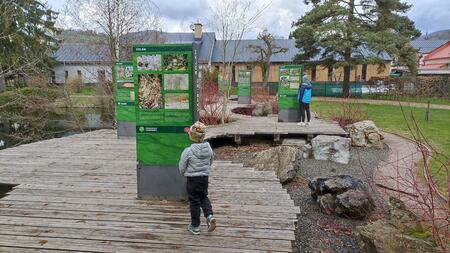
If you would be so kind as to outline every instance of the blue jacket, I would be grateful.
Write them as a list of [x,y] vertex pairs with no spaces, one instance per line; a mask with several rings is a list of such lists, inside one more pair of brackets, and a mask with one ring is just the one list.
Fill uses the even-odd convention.
[[308,105],[311,101],[312,91],[312,85],[309,83],[302,83],[299,88],[298,93],[298,100],[299,102],[308,103]]

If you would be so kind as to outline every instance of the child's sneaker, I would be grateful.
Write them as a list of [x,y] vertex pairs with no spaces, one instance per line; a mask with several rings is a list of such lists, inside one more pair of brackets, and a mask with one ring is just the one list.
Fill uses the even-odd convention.
[[296,124],[299,126],[304,126],[306,124],[304,122],[300,122]]
[[188,231],[192,233],[194,235],[199,235],[200,233],[200,226],[196,227],[195,227],[190,224],[189,226],[188,224]]
[[305,125],[308,126],[310,125],[310,122],[306,122]]
[[212,216],[214,215],[210,215],[206,218],[207,226],[208,226],[208,230],[206,231],[210,232],[214,231],[216,227],[216,219]]

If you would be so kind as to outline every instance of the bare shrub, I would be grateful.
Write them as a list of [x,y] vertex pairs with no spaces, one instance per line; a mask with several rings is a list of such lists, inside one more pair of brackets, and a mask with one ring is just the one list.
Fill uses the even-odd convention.
[[[385,176],[380,180],[384,184],[376,184],[388,191],[391,196],[393,191],[396,197],[405,202],[409,209],[419,217],[418,225],[424,225],[425,231],[429,231],[433,239],[436,244],[443,252],[447,252],[450,247],[450,197],[439,191],[436,183],[432,176],[429,164],[431,157],[440,164],[440,169],[449,177],[449,169],[448,158],[444,160],[439,159],[442,155],[436,150],[422,133],[412,112],[410,113],[411,122],[406,120],[406,115],[403,111],[407,125],[412,136],[412,140],[416,148],[416,153],[412,152],[409,156],[400,158],[392,165],[393,173],[389,176]],[[421,159],[416,165],[414,157],[417,153]],[[450,189],[450,179],[447,183],[447,188]],[[418,175],[423,173],[423,178]]]
[[[221,123],[222,115],[222,109],[224,105],[224,100],[225,100],[223,92],[219,90],[218,85],[212,81],[207,79],[202,82],[202,88],[200,102],[200,121],[207,125],[216,125]],[[230,114],[226,114],[224,119],[225,123],[230,121]]]
[[358,101],[351,101],[353,100],[349,98],[345,98],[341,100],[341,105],[337,114],[333,119],[333,120],[337,121],[340,126],[344,127],[348,125],[362,120],[365,119],[365,114],[362,108],[357,102]]
[[29,78],[28,78],[26,82],[28,87],[33,87],[44,88],[48,87],[49,82],[47,78],[43,75],[42,74],[38,75],[34,75]]
[[79,93],[84,85],[82,80],[81,78],[77,76],[78,77],[72,77],[67,80],[66,85],[67,88],[70,93]]

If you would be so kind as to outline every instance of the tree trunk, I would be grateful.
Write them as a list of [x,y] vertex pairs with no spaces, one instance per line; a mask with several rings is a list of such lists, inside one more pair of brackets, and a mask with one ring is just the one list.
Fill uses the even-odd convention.
[[0,75],[0,92],[6,89],[6,84],[5,79],[3,75]]
[[[351,65],[350,66],[352,48],[350,46],[346,48],[345,47],[344,56],[345,65],[344,68],[343,89],[343,97],[347,99],[350,95],[349,88]],[[350,26],[353,22],[354,18],[354,0],[350,0],[349,3],[349,8],[348,21],[350,24]],[[352,42],[352,31],[347,26],[347,31],[346,38],[347,42]]]
[[344,98],[348,98],[350,96],[349,87],[350,77],[350,73],[351,69],[349,65],[345,65],[347,66],[344,66],[344,70],[343,87],[343,96]]

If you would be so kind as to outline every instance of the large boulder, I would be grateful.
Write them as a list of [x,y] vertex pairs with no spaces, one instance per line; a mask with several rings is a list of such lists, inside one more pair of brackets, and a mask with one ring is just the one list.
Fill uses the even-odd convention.
[[341,175],[328,178],[315,178],[309,182],[309,187],[311,191],[311,195],[317,202],[322,212],[326,214],[334,213],[344,217],[356,219],[361,219],[367,216],[373,210],[375,206],[374,202],[362,181],[351,176],[347,175]]
[[294,166],[296,159],[301,157],[302,153],[300,149],[290,146],[280,146],[271,149],[262,151],[255,154],[252,159],[251,159],[245,163],[245,166],[253,167],[257,170],[268,171],[266,170],[274,171],[278,177],[281,183],[286,183],[290,181],[294,178],[296,174],[294,168]]
[[437,252],[432,243],[428,241],[410,236],[383,220],[379,220],[364,226],[356,228],[355,235],[356,239],[362,252],[373,253],[386,253],[397,252],[426,253]]
[[405,204],[400,200],[390,197],[389,200],[389,212],[386,219],[381,219],[367,225],[357,227],[354,233],[360,248],[363,252],[375,253],[402,252],[425,253],[438,252],[431,241],[418,238],[409,235],[412,230],[423,230],[422,225],[418,217],[409,210],[407,210]]
[[316,160],[329,160],[335,162],[344,164],[348,164],[350,156],[350,144],[351,142],[349,138],[340,137],[338,136],[319,135],[311,140],[313,155]]
[[316,200],[318,195],[324,195],[328,193],[331,193],[335,195],[343,193],[351,189],[356,190],[364,190],[364,187],[362,181],[358,179],[348,175],[339,175],[326,178],[322,178],[318,177],[313,179],[309,182],[309,189],[310,187],[312,197]]
[[272,105],[269,103],[258,103],[260,104],[256,104],[256,105],[252,112],[252,116],[268,116],[266,115],[272,114]]
[[380,131],[376,126],[373,121],[367,120],[358,122],[345,126],[350,135],[351,141],[352,146],[365,147],[373,147],[381,149],[383,148],[383,141],[384,137]]

